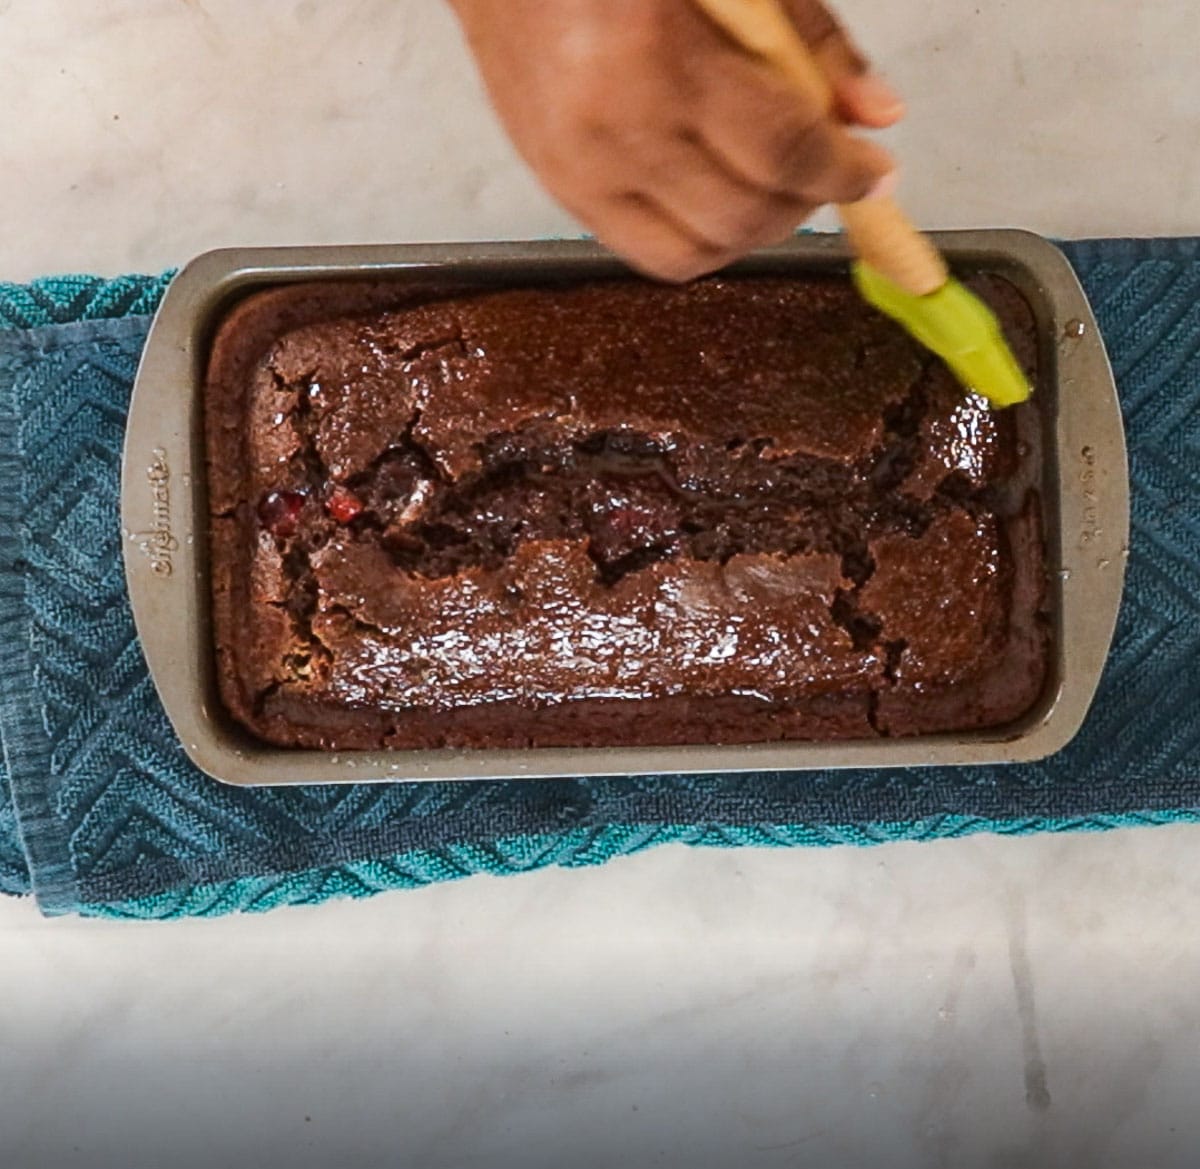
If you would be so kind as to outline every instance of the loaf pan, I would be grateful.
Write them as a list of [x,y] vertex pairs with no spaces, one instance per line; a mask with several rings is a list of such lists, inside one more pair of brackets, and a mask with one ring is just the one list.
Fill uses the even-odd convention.
[[[1042,500],[1046,528],[1053,644],[1048,682],[1040,704],[1018,723],[998,730],[899,739],[653,748],[401,751],[336,753],[276,748],[254,739],[226,714],[217,693],[210,621],[202,386],[208,346],[218,321],[240,297],[265,287],[300,281],[361,278],[487,286],[612,275],[623,270],[609,255],[586,241],[227,250],[205,253],[173,280],[154,321],[134,387],[124,454],[122,504],[126,572],[135,621],[154,683],[185,750],[199,768],[221,781],[241,785],[666,773],[984,764],[1037,760],[1061,749],[1080,729],[1106,660],[1121,598],[1127,547],[1129,504],[1124,434],[1112,374],[1091,310],[1070,266],[1055,246],[1019,230],[944,233],[934,237],[958,272],[987,271],[1006,277],[1022,291],[1034,309],[1039,330],[1041,383],[1037,397],[1044,433]],[[742,262],[737,273],[778,275],[846,272],[847,254],[839,236],[810,234]]]

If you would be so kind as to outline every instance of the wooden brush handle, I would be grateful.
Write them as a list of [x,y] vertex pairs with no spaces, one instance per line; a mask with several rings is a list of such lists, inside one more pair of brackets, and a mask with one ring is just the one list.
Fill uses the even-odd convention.
[[928,237],[918,231],[895,202],[889,198],[863,201],[839,206],[838,211],[856,255],[864,262],[914,297],[928,295],[942,288],[950,277],[944,259]]
[[[948,270],[938,250],[917,230],[892,199],[875,199],[838,207],[851,243],[858,257],[910,294],[920,296],[939,290],[948,280]],[[744,50],[770,63],[790,80],[797,90],[827,113],[832,111],[833,95],[829,81],[777,0],[694,0],[698,8]]]

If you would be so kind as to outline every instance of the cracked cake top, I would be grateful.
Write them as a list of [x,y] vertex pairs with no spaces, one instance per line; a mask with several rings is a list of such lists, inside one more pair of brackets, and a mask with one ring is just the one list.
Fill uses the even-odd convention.
[[[837,278],[738,278],[669,289],[628,279],[571,286],[444,293],[380,284],[306,285],[257,294],[232,312],[215,338],[206,388],[215,622],[222,693],[233,713],[258,734],[280,744],[329,747],[656,743],[909,734],[1010,722],[1038,698],[1044,673],[1040,517],[1035,495],[1036,433],[1031,409],[994,413]],[[984,277],[975,286],[992,302],[1031,373],[1035,341],[1029,308],[1009,284]]]

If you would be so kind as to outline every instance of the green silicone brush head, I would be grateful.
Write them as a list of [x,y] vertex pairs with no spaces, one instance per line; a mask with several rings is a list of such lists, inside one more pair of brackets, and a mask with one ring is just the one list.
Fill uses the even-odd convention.
[[920,297],[909,294],[868,265],[859,261],[853,267],[853,279],[864,299],[897,322],[919,342],[942,359],[964,385],[989,401],[997,409],[1027,401],[1033,390],[1006,341],[996,317],[983,302],[953,277],[938,291]]

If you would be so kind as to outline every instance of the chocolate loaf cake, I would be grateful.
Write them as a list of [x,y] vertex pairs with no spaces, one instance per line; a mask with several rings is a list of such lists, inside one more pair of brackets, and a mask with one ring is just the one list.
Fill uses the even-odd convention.
[[[1047,657],[1035,410],[1029,406],[994,414],[839,278],[717,278],[675,289],[629,280],[506,290],[421,290],[390,284],[308,284],[254,294],[226,317],[211,347],[206,393],[215,648],[222,700],[256,736],[278,745],[332,749],[717,743],[910,735],[1005,725],[1029,710],[1043,689]],[[1029,307],[1010,284],[984,276],[974,286],[995,307],[1020,358],[1035,377],[1035,332]]]

